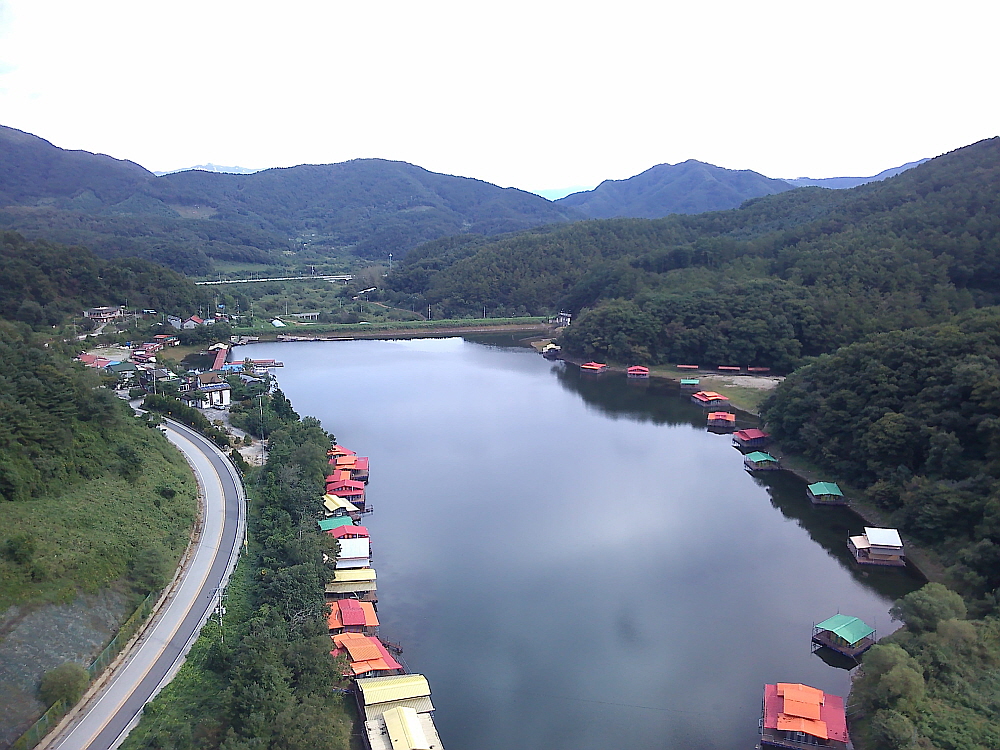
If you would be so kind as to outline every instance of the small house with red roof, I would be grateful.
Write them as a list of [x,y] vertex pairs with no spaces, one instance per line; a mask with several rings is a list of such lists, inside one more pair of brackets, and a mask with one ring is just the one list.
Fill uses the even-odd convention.
[[349,539],[369,537],[369,532],[366,526],[351,524],[334,527],[326,532],[337,539]]
[[762,430],[754,428],[740,430],[734,433],[733,440],[733,445],[742,449],[761,447],[766,445],[770,440],[770,435]]
[[778,683],[773,685],[765,685],[761,725],[761,746],[807,750],[819,748],[832,748],[836,750],[847,750],[849,739],[844,702],[842,698],[802,684]]
[[345,500],[358,507],[360,511],[365,512],[365,483],[348,480],[337,480],[339,481],[328,482],[326,486],[326,493],[337,496]]
[[337,471],[348,472],[348,478],[355,481],[367,482],[369,477],[369,472],[368,468],[369,462],[369,458],[352,455],[347,455],[345,456],[337,456],[331,459],[331,463],[335,466]]
[[607,364],[595,362],[591,361],[580,365],[581,372],[600,373],[608,369]]
[[341,445],[334,444],[327,452],[327,455],[331,457],[330,463],[335,463],[334,458],[338,456],[355,455],[357,453]]
[[691,395],[691,402],[706,408],[710,407],[715,408],[728,408],[729,404],[729,398],[723,395],[713,391],[699,391]]
[[650,375],[649,368],[642,366],[630,366],[627,370],[627,377],[634,379],[648,379]]
[[373,602],[363,602],[353,599],[341,599],[328,602],[331,610],[328,620],[329,631],[332,636],[347,632],[356,633],[371,636],[376,634],[379,623]]

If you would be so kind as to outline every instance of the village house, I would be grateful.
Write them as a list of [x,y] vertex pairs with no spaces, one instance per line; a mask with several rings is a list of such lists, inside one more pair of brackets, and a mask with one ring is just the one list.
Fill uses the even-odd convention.
[[107,365],[104,369],[109,373],[116,377],[115,388],[127,388],[136,384],[138,377],[138,370],[135,364],[131,362],[118,362]]
[[762,430],[753,428],[736,431],[733,437],[733,445],[741,449],[761,447],[767,444],[770,440],[770,435]]
[[336,570],[333,579],[326,584],[325,592],[329,599],[354,598],[364,601],[376,601],[377,583],[376,571],[371,568],[357,568],[359,569]]
[[113,319],[123,317],[124,313],[124,308],[120,306],[93,307],[83,311],[83,317],[99,323],[109,321]]
[[370,566],[370,540],[367,536],[359,538],[343,538],[339,540],[340,551],[337,557],[336,564],[338,569],[365,568]]

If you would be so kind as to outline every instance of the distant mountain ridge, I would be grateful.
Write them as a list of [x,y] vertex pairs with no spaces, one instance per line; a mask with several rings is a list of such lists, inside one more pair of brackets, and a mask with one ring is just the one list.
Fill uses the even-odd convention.
[[907,163],[900,166],[884,170],[876,175],[868,177],[843,177],[821,178],[808,178],[804,177],[784,180],[795,187],[817,186],[832,189],[848,189],[871,182],[881,181],[899,174],[927,162],[929,159],[926,158]]
[[190,170],[158,177],[137,164],[83,151],[68,151],[22,131],[0,125],[0,227],[20,231],[26,236],[88,246],[103,256],[133,255],[152,259],[188,273],[210,273],[214,259],[271,263],[283,252],[309,249],[315,257],[334,251],[350,251],[364,257],[383,258],[391,251],[398,258],[420,243],[450,235],[465,234],[495,235],[586,217],[569,207],[559,206],[535,194],[474,179],[440,174],[407,163],[375,159],[360,159],[338,164],[307,165],[242,174]]
[[264,170],[260,169],[248,168],[237,166],[223,166],[210,163],[205,164],[164,171],[153,171],[154,176],[162,176],[187,171],[204,171],[216,173],[239,174],[251,174]]
[[625,180],[605,180],[593,190],[575,193],[560,199],[555,203],[580,210],[591,218],[662,218],[671,214],[692,214],[736,208],[749,199],[791,190],[794,186],[782,180],[774,179],[749,170],[731,170],[691,159],[677,164],[660,164]]

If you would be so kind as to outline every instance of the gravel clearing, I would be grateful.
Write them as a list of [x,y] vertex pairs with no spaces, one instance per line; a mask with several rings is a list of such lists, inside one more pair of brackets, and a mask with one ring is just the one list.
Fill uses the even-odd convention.
[[0,705],[4,710],[0,720],[0,750],[8,747],[44,712],[45,706],[37,699],[37,690],[43,673],[70,660],[88,665],[110,639],[120,623],[129,614],[126,595],[106,589],[94,595],[80,595],[71,604],[50,604],[28,608],[10,607],[0,615]]

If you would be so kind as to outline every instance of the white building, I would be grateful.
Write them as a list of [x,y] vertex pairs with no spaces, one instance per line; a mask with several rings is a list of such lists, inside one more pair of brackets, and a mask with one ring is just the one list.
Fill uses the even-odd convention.
[[341,569],[364,568],[370,567],[370,538],[349,538],[339,540],[340,551],[337,560],[336,568]]

